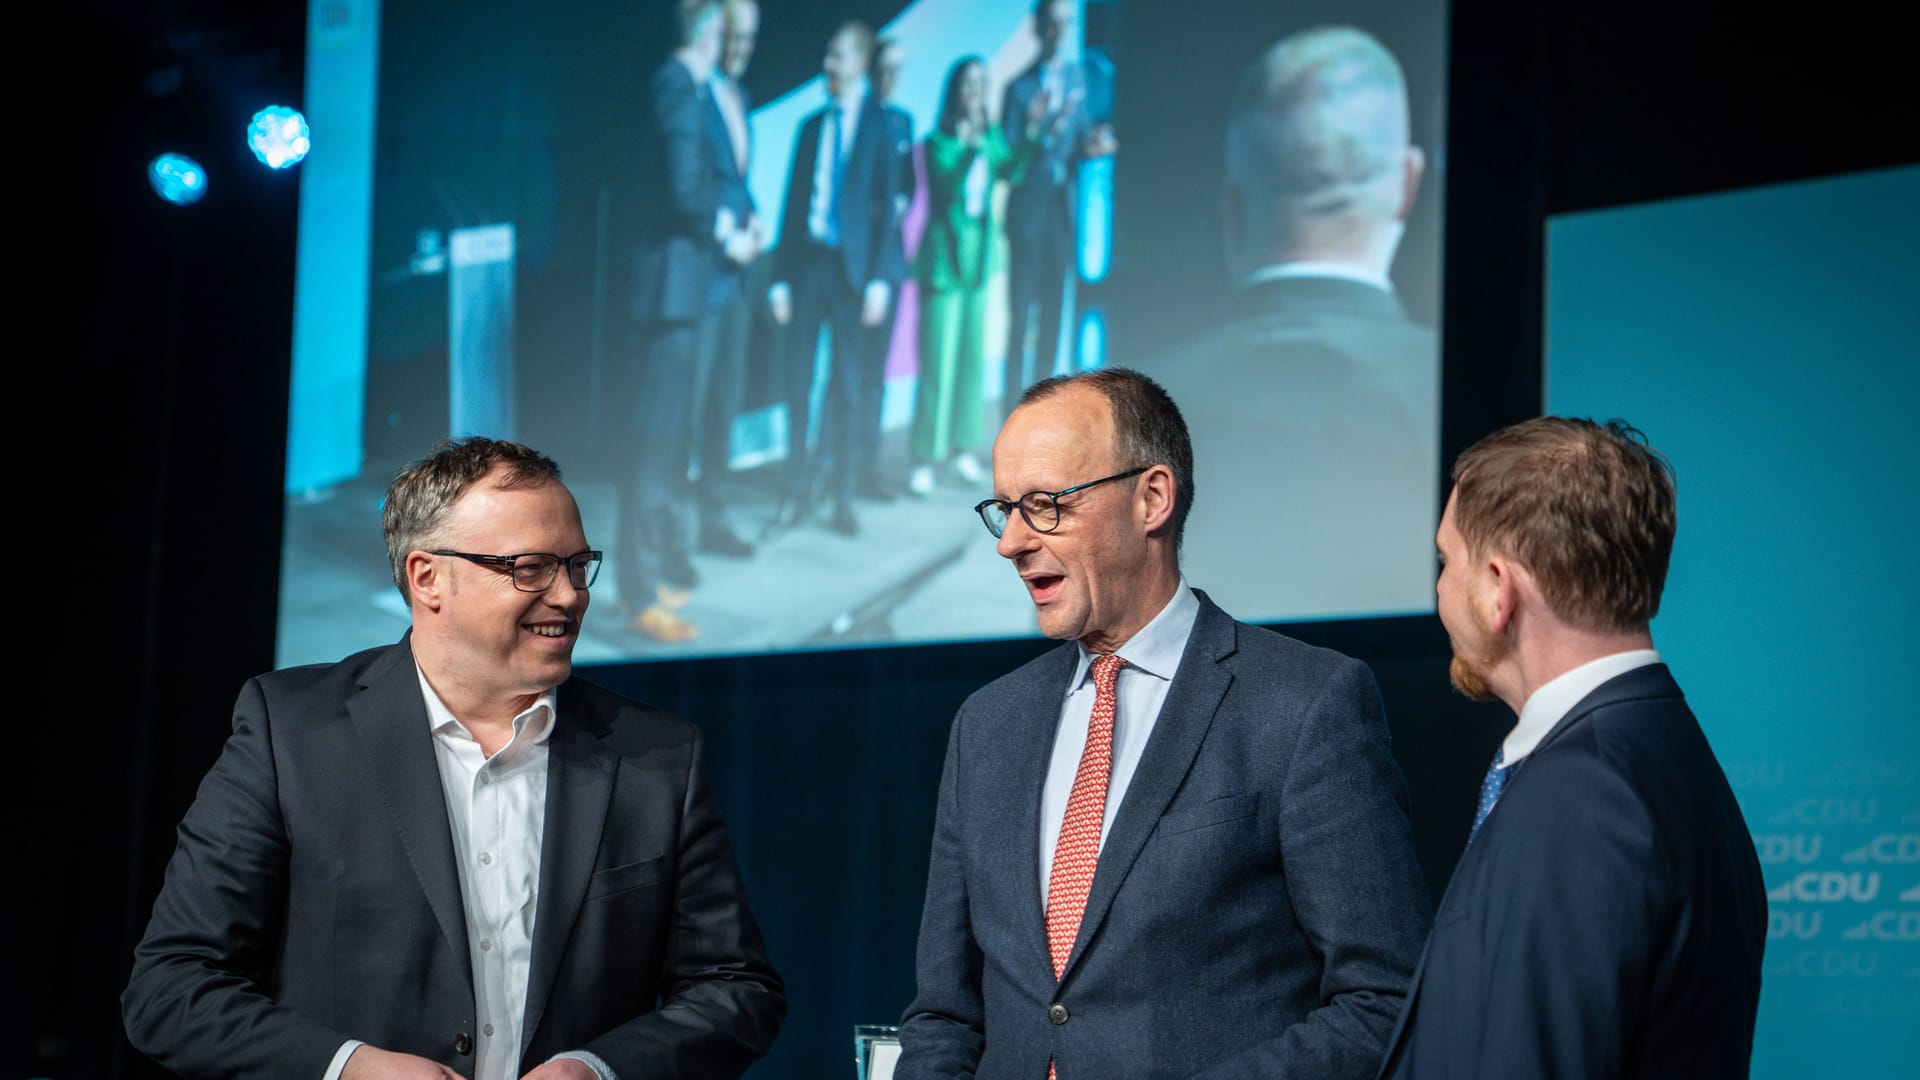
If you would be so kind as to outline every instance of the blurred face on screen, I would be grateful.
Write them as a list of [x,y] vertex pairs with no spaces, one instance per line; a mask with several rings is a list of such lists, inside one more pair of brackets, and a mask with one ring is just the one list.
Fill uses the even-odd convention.
[[1035,23],[1036,34],[1039,40],[1042,58],[1047,59],[1058,55],[1064,42],[1072,36],[1078,12],[1073,0],[1051,0],[1037,13]]
[[891,99],[896,88],[903,61],[901,49],[898,45],[890,44],[876,49],[873,65],[872,77],[875,93],[883,100]]
[[1449,636],[1453,654],[1449,669],[1450,681],[1464,695],[1474,701],[1492,701],[1497,697],[1489,682],[1493,669],[1506,650],[1505,640],[1489,630],[1476,605],[1484,590],[1484,568],[1477,567],[1454,521],[1454,501],[1451,494],[1435,539],[1442,567],[1436,587],[1438,613]]
[[823,70],[829,94],[837,97],[847,92],[866,72],[868,58],[862,48],[860,37],[851,31],[842,31],[835,34],[830,41],[823,63]]
[[976,127],[983,126],[986,118],[987,81],[984,67],[976,63],[967,65],[961,75],[958,87],[960,114]]
[[[1050,532],[1035,531],[1017,510],[1010,516],[996,550],[1013,564],[1034,603],[1041,632],[1051,639],[1079,641],[1094,652],[1111,652],[1151,620],[1165,600],[1150,585],[1157,569],[1142,521],[1144,510],[1137,496],[1139,476],[1095,486],[1060,498],[1058,526]],[[1070,386],[1047,398],[1016,408],[993,445],[993,474],[996,497],[1014,502],[1030,491],[1055,492],[1123,472],[1109,401],[1100,391]]]
[[689,54],[709,69],[720,61],[723,37],[723,19],[719,17],[711,17],[706,19],[698,25],[687,47]]
[[740,79],[745,75],[755,49],[760,16],[758,5],[751,0],[741,0],[728,7],[725,17],[721,59],[721,68],[729,78]]
[[[416,632],[434,635],[432,653],[447,670],[426,672],[438,689],[442,680],[451,680],[469,699],[494,702],[531,697],[564,681],[570,673],[571,656],[589,600],[588,590],[575,589],[564,566],[544,592],[533,593],[517,590],[508,572],[449,556],[435,556],[430,618],[424,620],[416,613]],[[452,505],[446,518],[443,548],[470,553],[510,555],[537,552],[571,556],[588,548],[578,509],[568,490],[558,482],[499,490],[497,472],[475,484]]]

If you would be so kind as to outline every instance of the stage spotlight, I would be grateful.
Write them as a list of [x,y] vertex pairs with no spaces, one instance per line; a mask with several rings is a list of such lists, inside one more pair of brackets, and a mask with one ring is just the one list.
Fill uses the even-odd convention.
[[288,107],[271,105],[254,114],[248,130],[248,145],[258,160],[274,169],[286,169],[300,162],[310,150],[309,127],[300,112]]
[[154,158],[148,169],[148,178],[155,192],[166,201],[179,205],[187,205],[197,202],[204,196],[207,186],[206,173],[199,163],[182,154],[168,153]]

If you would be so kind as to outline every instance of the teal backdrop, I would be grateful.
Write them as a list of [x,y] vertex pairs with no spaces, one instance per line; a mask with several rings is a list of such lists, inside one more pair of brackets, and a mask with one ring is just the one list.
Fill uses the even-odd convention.
[[1920,504],[1920,271],[1920,168],[1908,167],[1567,216],[1550,221],[1547,258],[1546,409],[1557,414],[1628,419],[1673,460],[1678,476],[1679,531],[1654,643],[1673,668],[1734,786],[1759,852],[1769,893],[1769,936],[1752,1075],[1756,1078],[1914,1076],[1914,1021],[1920,1018],[1920,736],[1914,706],[1920,579],[1915,510]]

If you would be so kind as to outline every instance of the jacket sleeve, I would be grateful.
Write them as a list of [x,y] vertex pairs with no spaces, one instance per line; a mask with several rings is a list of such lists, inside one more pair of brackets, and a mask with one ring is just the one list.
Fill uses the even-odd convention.
[[952,730],[939,793],[927,888],[916,958],[917,995],[903,1017],[900,1032],[902,1054],[895,1073],[896,1080],[952,1080],[973,1076],[984,1048],[983,954],[972,933],[963,859],[964,824],[960,808],[959,781],[963,709]]
[[1306,711],[1285,775],[1280,819],[1284,878],[1300,930],[1322,959],[1319,1006],[1304,1019],[1208,1070],[1206,1077],[1283,1076],[1363,1079],[1374,1076],[1406,994],[1432,918],[1428,893],[1414,854],[1406,790],[1391,751],[1380,696],[1369,668],[1350,659],[1335,669]]
[[234,710],[232,734],[178,829],[177,844],[144,937],[136,949],[130,982],[121,999],[129,1041],[167,1068],[188,1076],[320,1077],[347,1036],[277,1004],[265,986],[286,911],[289,843],[280,807],[266,698],[255,680],[244,688]]

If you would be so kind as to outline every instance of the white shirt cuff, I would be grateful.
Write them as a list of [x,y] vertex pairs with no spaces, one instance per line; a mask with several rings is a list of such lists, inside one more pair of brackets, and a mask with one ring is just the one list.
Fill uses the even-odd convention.
[[594,1070],[601,1080],[619,1080],[618,1076],[610,1066],[596,1055],[586,1050],[573,1050],[554,1055],[554,1060],[565,1058],[581,1061]]
[[361,1040],[349,1039],[337,1050],[331,1061],[327,1070],[323,1076],[323,1080],[339,1080],[349,1059],[355,1051],[364,1044]]

